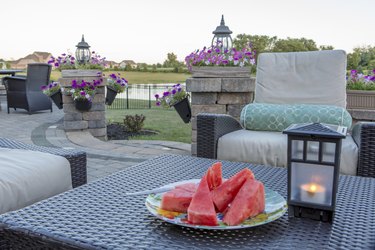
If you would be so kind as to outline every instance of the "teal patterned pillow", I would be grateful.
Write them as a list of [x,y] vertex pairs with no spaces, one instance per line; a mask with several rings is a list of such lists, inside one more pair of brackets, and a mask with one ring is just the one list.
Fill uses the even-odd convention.
[[335,106],[325,105],[295,104],[292,105],[284,104],[252,103],[245,106],[242,110],[240,120],[243,127],[250,130],[275,131],[282,131],[292,124],[301,123],[312,123],[317,122],[338,125],[344,126],[349,129],[351,128],[352,120],[351,115],[343,108]]

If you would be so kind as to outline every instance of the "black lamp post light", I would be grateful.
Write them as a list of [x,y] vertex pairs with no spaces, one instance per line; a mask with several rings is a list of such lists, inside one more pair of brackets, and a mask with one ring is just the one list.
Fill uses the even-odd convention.
[[304,217],[324,221],[331,222],[333,218],[335,209],[337,191],[340,165],[340,159],[342,139],[346,137],[346,127],[342,127],[331,125],[316,123],[308,124],[294,124],[282,132],[288,135],[288,193],[289,217]]
[[80,64],[85,64],[89,62],[91,57],[91,53],[89,49],[90,47],[86,41],[84,39],[84,35],[82,35],[82,40],[76,46],[77,48],[75,53],[76,57],[76,61]]
[[226,27],[223,14],[221,19],[220,26],[217,26],[215,30],[213,32],[214,36],[212,40],[212,46],[214,46],[218,44],[221,44],[222,46],[222,52],[223,52],[232,48],[233,42],[230,34],[232,34],[232,32],[227,25]]

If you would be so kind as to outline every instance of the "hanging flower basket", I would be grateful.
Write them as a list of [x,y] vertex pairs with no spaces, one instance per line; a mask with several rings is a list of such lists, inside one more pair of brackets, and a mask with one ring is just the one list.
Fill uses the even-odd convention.
[[112,105],[113,101],[114,101],[117,94],[118,93],[117,90],[116,90],[110,86],[107,86],[106,100],[106,104],[108,105]]
[[54,103],[55,103],[58,108],[58,109],[62,109],[63,108],[62,95],[61,89],[58,90],[58,91],[50,95],[50,97]]
[[191,119],[191,109],[189,101],[189,100],[187,97],[182,100],[178,102],[173,105],[175,109],[181,118],[184,122],[185,123],[189,123]]
[[85,99],[83,100],[78,99],[74,101],[75,105],[75,107],[77,110],[84,111],[88,111],[90,110],[92,106],[92,102]]

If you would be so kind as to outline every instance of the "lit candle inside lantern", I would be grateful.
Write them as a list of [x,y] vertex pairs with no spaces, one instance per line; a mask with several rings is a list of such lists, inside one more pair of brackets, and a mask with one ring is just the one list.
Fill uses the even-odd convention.
[[318,184],[314,183],[310,183],[306,184],[303,184],[301,187],[301,201],[320,204],[325,204],[326,194],[326,189],[322,186]]

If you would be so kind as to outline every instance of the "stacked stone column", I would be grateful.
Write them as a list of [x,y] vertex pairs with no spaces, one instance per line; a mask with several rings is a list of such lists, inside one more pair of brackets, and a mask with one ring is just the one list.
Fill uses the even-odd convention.
[[[107,132],[106,128],[105,105],[105,89],[106,81],[104,81],[99,85],[97,86],[95,95],[92,102],[92,108],[88,111],[80,111],[75,108],[74,102],[71,96],[63,94],[64,127],[65,131],[82,131],[87,130],[95,137],[105,140]],[[99,80],[100,78],[97,73],[100,72],[97,70],[62,70],[62,77],[59,81],[66,91],[70,89],[72,80],[75,79],[79,82],[83,80],[90,82],[94,80]]]
[[196,147],[197,136],[196,115],[199,113],[206,113],[227,114],[232,116],[239,120],[242,108],[247,104],[253,101],[255,84],[255,78],[250,78],[250,73],[248,69],[240,68],[210,67],[205,67],[204,72],[198,69],[193,70],[192,78],[187,79],[186,84],[187,91],[191,93],[192,123],[192,144],[191,151],[192,155],[196,155],[197,152]]

